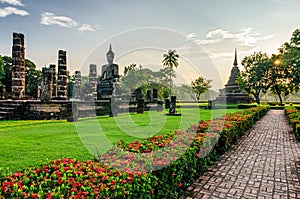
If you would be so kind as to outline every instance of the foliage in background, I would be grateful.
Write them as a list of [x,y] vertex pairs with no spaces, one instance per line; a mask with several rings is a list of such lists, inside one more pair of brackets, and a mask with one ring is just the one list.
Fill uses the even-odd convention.
[[142,96],[145,97],[148,89],[157,89],[158,91],[159,97],[162,99],[167,97],[165,96],[169,96],[169,92],[170,92],[167,86],[169,80],[170,70],[169,70],[165,68],[158,71],[153,71],[147,68],[142,68],[144,67],[140,65],[138,68],[134,62],[132,65],[126,66],[124,70],[124,74],[121,78],[121,85],[122,89],[128,93],[130,93],[132,89],[134,90],[138,88],[142,89]]
[[[36,67],[35,63],[28,59],[25,59],[25,63],[26,71],[25,70],[26,78],[26,83],[25,81],[26,87],[25,92],[27,96],[32,97],[36,97],[37,95],[38,87],[41,83],[42,79],[42,75],[41,71],[36,69]],[[0,71],[0,81],[5,87],[7,93],[11,92],[12,80],[12,58],[9,56],[3,56],[0,60]],[[1,72],[1,63],[3,61],[4,66],[4,72],[5,73]],[[5,76],[5,78],[1,78],[1,75]]]
[[289,77],[289,71],[288,67],[281,62],[281,55],[273,55],[270,59],[273,64],[273,66],[269,69],[267,77],[269,81],[269,88],[271,92],[277,95],[281,104],[283,103],[283,96],[287,96],[293,91],[293,87],[291,83],[291,81]]
[[25,59],[26,72],[26,83],[25,81],[26,87],[25,92],[27,96],[28,96],[36,98],[37,97],[38,89],[38,88],[42,81],[42,73],[40,70],[36,70],[36,66],[31,60]]
[[1,55],[0,56],[0,87],[5,86],[3,82],[6,76],[5,75],[4,62]]
[[299,91],[300,79],[300,29],[296,29],[293,33],[291,38],[289,42],[284,43],[279,49],[279,53],[273,55],[269,57],[264,53],[260,52],[256,52],[252,55],[244,58],[242,63],[245,68],[245,70],[242,74],[239,79],[239,83],[240,87],[246,90],[249,94],[253,94],[258,104],[260,102],[259,97],[260,91],[265,92],[268,90],[277,95],[280,102],[282,105],[283,98],[287,98],[289,94]]
[[292,36],[289,42],[284,43],[280,49],[279,47],[279,51],[281,60],[281,64],[285,66],[287,69],[286,71],[289,79],[291,80],[289,83],[290,90],[295,91],[299,91],[300,79],[300,29],[296,29],[292,34]]
[[191,82],[191,86],[193,89],[196,95],[197,101],[200,102],[200,96],[210,88],[211,88],[211,84],[209,84],[213,81],[212,80],[208,80],[203,77],[199,76],[201,77],[199,77],[193,81]]
[[264,93],[268,90],[269,87],[267,75],[268,71],[272,66],[272,64],[267,54],[266,53],[258,52],[254,52],[254,54],[245,57],[242,61],[242,65],[243,65],[245,70],[240,72],[240,74],[238,78],[239,87],[244,90],[249,94],[253,95],[256,101],[256,103],[260,104],[260,96],[261,92]]

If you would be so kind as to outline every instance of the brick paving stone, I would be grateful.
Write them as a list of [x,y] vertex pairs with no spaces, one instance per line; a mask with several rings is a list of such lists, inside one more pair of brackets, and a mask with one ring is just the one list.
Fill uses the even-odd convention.
[[192,185],[186,191],[186,193],[179,199],[190,198],[257,198],[261,199],[270,198],[300,198],[300,142],[296,141],[285,116],[283,110],[271,110],[259,121],[255,124],[253,128],[248,132],[233,146],[206,172]]

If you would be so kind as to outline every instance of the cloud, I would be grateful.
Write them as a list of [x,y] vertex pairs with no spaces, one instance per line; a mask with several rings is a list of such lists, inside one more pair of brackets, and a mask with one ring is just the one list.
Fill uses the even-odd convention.
[[0,0],[0,3],[5,3],[10,4],[16,6],[24,6],[24,4],[20,1],[22,0]]
[[27,11],[18,9],[14,7],[6,7],[2,9],[0,9],[0,17],[4,17],[15,14],[16,15],[26,16],[30,14]]
[[47,12],[43,12],[41,15],[40,25],[41,24],[50,26],[51,25],[56,25],[67,28],[74,28],[82,32],[87,31],[97,31],[91,25],[87,24],[80,24],[75,20],[69,17],[65,16],[60,16],[53,13]]
[[258,41],[268,40],[274,37],[274,35],[273,34],[269,35],[265,35],[261,33],[253,33],[253,32],[252,28],[245,28],[236,33],[221,29],[218,29],[208,32],[205,39],[199,39],[195,40],[196,43],[200,45],[211,44],[219,43],[225,40],[233,40],[238,42],[242,45],[247,46],[254,46],[256,45]]
[[64,16],[58,16],[52,13],[46,12],[45,12],[41,14],[41,19],[40,23],[44,25],[56,25],[68,28],[73,28],[78,26],[79,24],[74,20],[68,17]]
[[83,24],[77,29],[82,32],[85,31],[97,31],[95,29],[90,26],[92,25],[87,24]]
[[212,44],[218,43],[222,41],[222,39],[207,40],[204,40],[198,39],[194,41],[199,45]]
[[188,33],[186,36],[186,38],[189,39],[187,40],[192,39],[197,36],[194,32],[190,32],[192,33]]

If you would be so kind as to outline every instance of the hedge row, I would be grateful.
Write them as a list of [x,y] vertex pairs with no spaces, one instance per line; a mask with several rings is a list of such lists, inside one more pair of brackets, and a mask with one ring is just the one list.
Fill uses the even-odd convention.
[[290,125],[294,133],[297,140],[300,141],[300,110],[299,110],[294,106],[286,106],[285,109],[285,113],[288,119]]
[[267,112],[268,106],[248,109],[237,113],[228,114],[222,117],[209,121],[200,121],[199,123],[192,125],[186,130],[178,130],[173,133],[161,136],[154,136],[143,141],[128,144],[121,142],[114,148],[103,155],[99,155],[96,161],[87,161],[81,162],[67,158],[60,160],[55,160],[37,167],[23,170],[0,180],[0,199],[5,198],[122,198],[176,198],[180,196],[188,186],[192,183],[222,154],[243,135],[246,130],[250,128],[259,119]]
[[157,183],[153,190],[154,194],[152,198],[175,198],[183,194],[184,190],[189,186],[221,155],[229,148],[258,120],[270,109],[267,105],[262,107],[247,109],[237,113],[228,114],[219,118],[209,121],[201,121],[196,124],[190,126],[187,131],[181,130],[174,133],[160,136],[156,136],[127,144],[122,141],[118,143],[118,147],[108,153],[109,155],[99,157],[99,160],[115,167],[119,170],[124,170],[148,172],[149,175],[154,175],[157,179]]

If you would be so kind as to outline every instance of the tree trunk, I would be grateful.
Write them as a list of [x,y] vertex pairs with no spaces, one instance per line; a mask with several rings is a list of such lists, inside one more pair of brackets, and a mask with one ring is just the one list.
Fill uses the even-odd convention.
[[280,105],[284,104],[283,103],[282,100],[281,93],[278,87],[276,85],[275,89],[280,101]]
[[283,104],[281,95],[282,94],[278,93],[278,96],[280,100],[280,105],[282,105]]

